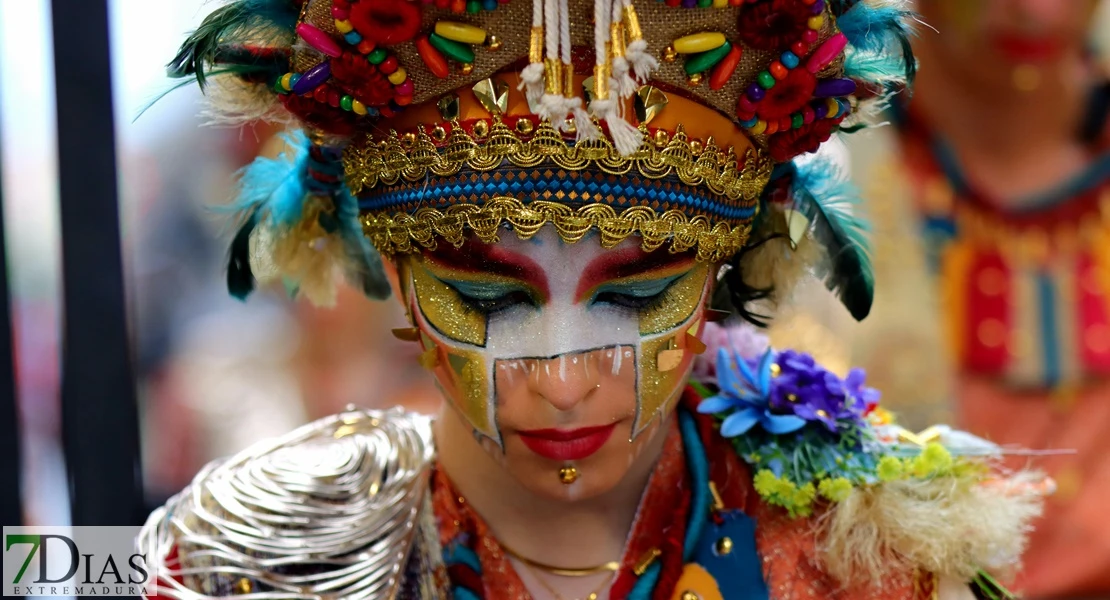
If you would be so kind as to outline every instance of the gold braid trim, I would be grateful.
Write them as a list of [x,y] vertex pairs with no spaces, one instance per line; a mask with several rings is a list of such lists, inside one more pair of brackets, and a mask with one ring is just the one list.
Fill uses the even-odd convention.
[[670,252],[681,252],[695,248],[698,260],[721,261],[735,254],[747,240],[751,228],[750,224],[731,225],[720,222],[711,226],[709,219],[701,215],[691,218],[676,209],[660,213],[647,206],[630,207],[619,212],[610,205],[592,204],[574,208],[562,203],[538,200],[528,203],[509,197],[494,197],[482,205],[458,204],[445,209],[423,208],[412,214],[383,215],[367,214],[362,217],[364,232],[379,251],[386,255],[418,251],[422,248],[435,249],[438,235],[457,247],[463,244],[468,228],[484,243],[496,243],[500,227],[508,224],[522,240],[532,238],[546,222],[553,224],[563,240],[568,243],[578,242],[595,227],[599,232],[602,247],[611,248],[633,235],[640,235],[644,251],[653,251],[670,240]]
[[711,137],[706,141],[690,140],[680,125],[672,136],[660,131],[653,136],[641,125],[645,140],[638,152],[623,157],[607,138],[570,144],[545,120],[536,126],[534,133],[523,134],[511,129],[501,119],[495,119],[480,141],[455,122],[441,152],[424,127],[401,136],[392,130],[385,140],[376,141],[368,134],[348,147],[344,158],[346,179],[353,195],[372,193],[375,187],[392,185],[402,181],[415,182],[434,176],[451,176],[462,170],[489,171],[500,167],[506,162],[519,167],[535,167],[547,163],[569,170],[596,169],[612,175],[624,175],[634,171],[649,179],[659,179],[674,175],[686,185],[701,186],[722,197],[722,203],[754,204],[771,176],[772,161],[754,148],[747,149],[741,165],[732,147],[720,150]]

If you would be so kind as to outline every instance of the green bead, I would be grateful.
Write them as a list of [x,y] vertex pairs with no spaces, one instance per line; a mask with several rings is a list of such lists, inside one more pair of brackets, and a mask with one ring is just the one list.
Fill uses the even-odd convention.
[[428,39],[432,46],[441,52],[449,59],[459,63],[473,63],[475,59],[475,52],[467,45],[449,40],[432,32],[428,37]]
[[370,53],[367,58],[371,64],[377,65],[384,61],[387,56],[387,52],[381,48],[377,48]]
[[757,80],[760,86],[766,90],[770,90],[775,84],[775,79],[768,71],[764,70],[759,73],[757,77]]
[[800,113],[795,113],[792,117],[792,129],[798,129],[802,127],[804,123],[803,115]]
[[714,0],[697,0],[697,7],[702,8],[706,8],[711,6],[713,1]]
[[273,84],[273,90],[278,93],[283,95],[289,93],[289,91],[285,89],[282,85],[280,76]]
[[347,111],[351,111],[353,107],[353,98],[348,95],[343,95],[340,101],[340,105],[343,110]]
[[685,68],[687,75],[691,75],[704,72],[710,69],[723,59],[731,51],[731,45],[727,40],[723,45],[712,50],[691,55],[686,59]]
[[480,0],[468,0],[466,9],[468,13],[472,14],[476,14],[481,11],[482,7]]

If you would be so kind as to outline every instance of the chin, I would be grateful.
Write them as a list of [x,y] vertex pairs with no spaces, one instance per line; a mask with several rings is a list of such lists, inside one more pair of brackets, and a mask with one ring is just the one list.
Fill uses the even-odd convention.
[[[557,501],[576,502],[603,496],[632,474],[649,472],[651,465],[642,465],[644,451],[657,436],[660,428],[653,424],[630,443],[632,418],[630,417],[617,423],[609,437],[601,447],[587,457],[575,460],[557,460],[540,455],[526,444],[522,436],[514,432],[506,434],[504,455],[499,457],[508,473],[525,488],[534,494]],[[573,481],[564,484],[563,468],[574,469]]]

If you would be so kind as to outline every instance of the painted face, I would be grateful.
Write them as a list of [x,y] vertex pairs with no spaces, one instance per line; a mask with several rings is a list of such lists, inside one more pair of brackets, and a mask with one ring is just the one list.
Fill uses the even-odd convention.
[[[710,265],[695,261],[692,254],[642,251],[636,239],[606,250],[594,239],[567,245],[547,226],[529,241],[507,233],[493,246],[471,241],[458,250],[442,243],[437,250],[406,258],[401,270],[407,304],[421,335],[425,364],[432,367],[450,403],[463,415],[484,447],[525,485],[557,495],[580,497],[599,493],[619,480],[674,406],[685,384],[695,352],[704,347],[697,338],[711,285]],[[563,467],[574,467],[580,477],[568,486],[556,476]]]
[[[919,0],[918,6],[924,21],[940,31],[936,38],[939,59],[946,63],[933,68],[954,69],[965,71],[982,85],[996,84],[1021,89],[1034,89],[1071,57],[1082,51],[1089,37],[1096,0]],[[1043,84],[1057,85],[1046,79]]]

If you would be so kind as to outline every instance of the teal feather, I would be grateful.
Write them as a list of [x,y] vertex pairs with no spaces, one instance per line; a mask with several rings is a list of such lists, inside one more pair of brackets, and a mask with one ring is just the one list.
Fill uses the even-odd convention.
[[276,158],[262,156],[257,158],[239,173],[239,195],[230,208],[234,212],[247,213],[265,208],[267,221],[279,229],[291,227],[301,220],[307,192],[306,181],[310,142],[306,134],[299,130],[284,135],[286,150]]
[[827,251],[827,262],[823,274],[827,287],[835,293],[854,318],[861,320],[869,314],[874,296],[874,274],[869,255],[869,245],[867,240],[868,224],[854,213],[860,202],[859,192],[835,162],[822,157],[791,163],[794,168],[793,191],[795,210],[800,210],[809,219],[812,235]]
[[905,68],[901,56],[887,53],[879,53],[859,50],[849,47],[846,51],[844,57],[844,68],[845,76],[857,80],[878,84],[887,89],[894,88],[905,81]]
[[357,201],[344,186],[336,196],[336,211],[339,223],[339,233],[345,245],[350,260],[348,267],[354,271],[345,274],[350,282],[357,285],[367,297],[374,299],[387,299],[391,293],[391,287],[384,271],[381,257],[364,234],[359,219],[359,211]]
[[[168,77],[177,78],[194,76],[202,88],[205,84],[209,69],[216,62],[227,62],[228,56],[221,56],[221,52],[231,47],[250,45],[267,45],[290,46],[293,40],[299,9],[291,0],[237,0],[212,12],[186,40],[175,57],[167,66]],[[260,67],[269,68],[273,57],[263,58],[248,53],[238,58],[245,67],[258,62]]]
[[847,39],[850,47],[860,52],[878,55],[887,54],[900,59],[902,76],[907,81],[912,81],[916,72],[916,65],[910,41],[913,36],[913,31],[909,24],[914,21],[914,13],[906,7],[906,3],[901,0],[886,0],[878,2],[858,2],[837,18],[837,26]]

